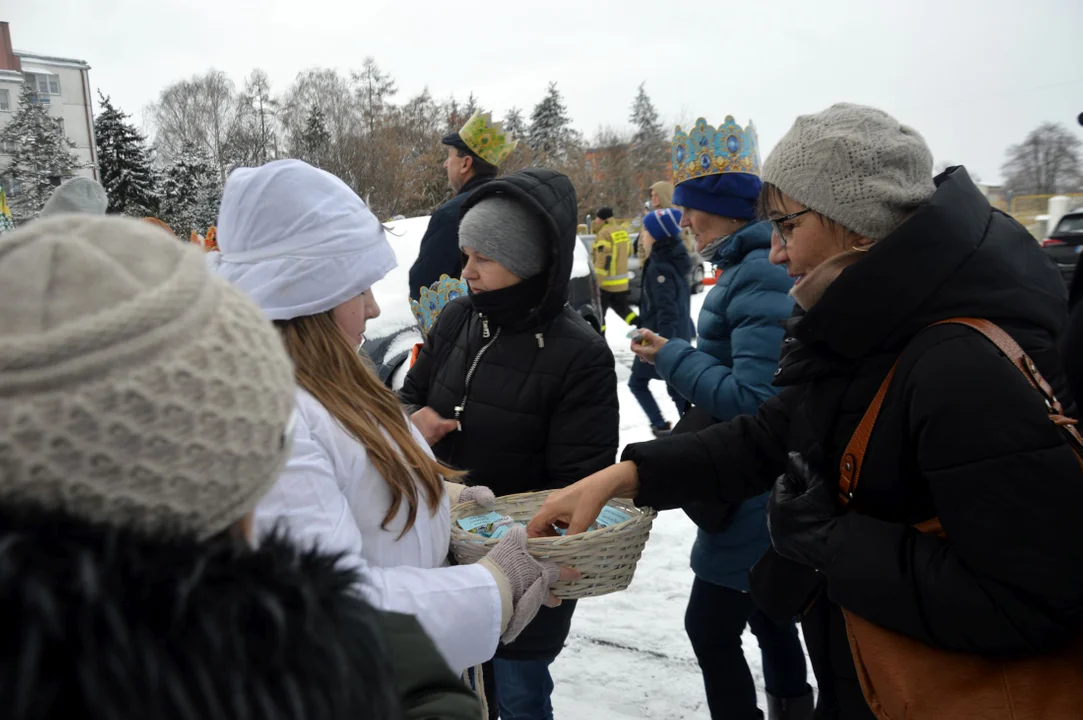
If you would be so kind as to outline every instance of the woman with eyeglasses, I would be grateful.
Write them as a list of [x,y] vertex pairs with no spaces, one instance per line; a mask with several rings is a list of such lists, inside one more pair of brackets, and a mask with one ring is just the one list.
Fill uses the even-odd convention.
[[[1022,347],[1062,400],[1069,399],[1056,341],[1066,324],[1066,292],[1057,272],[1022,226],[990,205],[961,166],[932,178],[932,154],[919,133],[877,109],[844,104],[798,119],[764,163],[760,210],[775,223],[770,258],[795,280],[794,297],[805,313],[791,321],[775,382],[781,392],[747,415],[691,433],[627,447],[621,463],[554,494],[531,522],[531,533],[546,534],[555,522],[579,533],[611,497],[633,497],[637,503],[664,509],[695,501],[739,501],[773,488],[767,511],[772,543],[779,559],[805,571],[808,592],[797,593],[793,572],[784,573],[803,628],[818,685],[817,718],[871,718],[850,651],[842,610],[934,648],[994,658],[1054,653],[1083,628],[1083,540],[1083,480],[1078,459],[1042,397],[991,341],[970,327],[938,322],[963,317],[995,323]],[[852,439],[882,387],[886,388],[872,434]],[[921,532],[913,526],[938,518],[944,534]],[[862,439],[859,485],[839,483],[852,475]]]
[[[771,223],[756,220],[756,202],[761,189],[758,143],[753,125],[743,128],[729,117],[717,130],[701,119],[689,133],[678,130],[673,141],[674,202],[684,208],[680,225],[693,233],[698,253],[722,271],[703,303],[698,322],[699,337],[695,347],[685,339],[642,330],[631,348],[637,357],[630,386],[645,392],[649,379],[661,377],[677,393],[695,406],[677,429],[678,433],[749,414],[778,391],[772,384],[784,333],[782,323],[793,314],[794,302],[788,294],[793,284],[784,269],[770,262]],[[806,680],[807,666],[792,614],[775,622],[757,608],[750,593],[749,572],[770,546],[765,510],[767,490],[741,502],[689,504],[684,509],[699,527],[691,558],[695,578],[685,617],[685,628],[699,662],[712,718],[761,718],[754,682],[742,646],[742,635],[747,625],[757,638],[762,658],[770,717],[802,720],[812,715],[812,692]],[[659,282],[658,291],[666,288],[665,279],[649,271],[643,280],[645,290]]]
[[[294,367],[299,388],[292,450],[281,475],[255,510],[256,531],[262,535],[279,527],[301,544],[342,554],[341,563],[361,571],[364,581],[358,589],[375,607],[415,615],[454,670],[462,671],[491,659],[500,639],[510,643],[550,599],[547,589],[564,572],[527,555],[525,533],[515,529],[478,565],[446,567],[450,538],[450,505],[458,500],[492,504],[494,495],[485,487],[464,488],[460,474],[435,460],[427,443],[406,416],[398,400],[357,353],[368,321],[381,312],[370,287],[395,267],[396,260],[380,223],[355,193],[337,177],[297,160],[279,160],[260,167],[236,169],[226,181],[217,228],[220,252],[207,254],[210,267],[249,295],[277,327]],[[236,367],[239,376],[250,368]]]

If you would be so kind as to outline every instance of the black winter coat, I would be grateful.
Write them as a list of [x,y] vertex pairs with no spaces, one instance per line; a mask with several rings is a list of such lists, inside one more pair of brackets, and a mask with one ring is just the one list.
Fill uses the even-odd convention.
[[456,279],[462,275],[462,257],[459,245],[459,226],[463,204],[472,192],[495,178],[492,174],[472,177],[457,194],[434,211],[421,241],[417,258],[409,271],[409,286],[410,297],[415,300],[420,299],[420,288],[429,286],[439,280],[442,273]]
[[[565,177],[548,170],[531,170],[491,182],[470,197],[463,211],[490,194],[507,194],[536,210],[552,241],[552,258],[541,301],[514,311],[501,323],[475,311],[473,297],[456,300],[442,311],[400,393],[406,405],[434,408],[442,417],[453,418],[459,406],[461,430],[450,433],[432,449],[440,461],[470,472],[466,483],[488,486],[499,496],[566,486],[612,464],[618,444],[619,413],[614,359],[604,339],[565,302],[576,236],[576,191]],[[500,648],[498,656],[512,658],[553,658],[561,651],[575,602],[566,602],[556,610],[545,608],[514,644]],[[476,365],[467,389],[467,374]]]
[[639,320],[639,326],[651,330],[668,339],[690,340],[694,333],[690,307],[690,290],[687,280],[691,267],[691,258],[678,237],[661,239],[656,241],[642,269],[642,293]]
[[190,539],[159,540],[41,512],[17,512],[0,510],[0,614],[5,619],[0,648],[0,706],[5,720],[152,718],[156,720],[347,720],[387,718],[476,720],[480,712],[477,700],[449,668],[413,617],[375,611],[355,594],[357,575],[335,568],[336,557],[301,552],[279,538],[267,538],[257,551],[224,539],[200,542]]
[[[641,486],[636,501],[658,508],[675,508],[689,501],[740,500],[765,491],[783,471],[788,451],[798,451],[835,483],[843,450],[893,362],[902,356],[868,449],[857,494],[829,540],[834,557],[824,572],[830,600],[874,622],[939,647],[991,655],[1041,652],[1058,646],[1083,623],[1083,480],[1077,459],[1047,417],[1040,397],[990,342],[972,330],[957,326],[926,327],[939,320],[962,316],[986,318],[1003,327],[1030,354],[1066,404],[1071,404],[1055,342],[1066,323],[1066,294],[1062,281],[1028,233],[1010,217],[991,208],[961,167],[937,177],[938,188],[931,200],[833,283],[809,313],[793,322],[776,378],[783,392],[762,405],[756,416],[744,416],[696,433],[628,447],[624,457],[637,462]],[[814,628],[809,655],[828,659],[830,669],[816,668],[822,693],[859,694],[838,611],[820,610],[830,629]],[[918,533],[909,526],[938,515],[949,540]]]

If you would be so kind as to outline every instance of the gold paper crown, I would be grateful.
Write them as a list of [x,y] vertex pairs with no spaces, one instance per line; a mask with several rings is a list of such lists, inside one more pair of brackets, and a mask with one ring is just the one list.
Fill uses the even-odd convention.
[[511,133],[506,133],[501,123],[493,121],[489,113],[483,113],[478,109],[459,132],[459,136],[471,151],[483,160],[495,166],[503,162],[518,145],[518,140],[513,137]]
[[678,125],[672,143],[673,184],[678,185],[685,181],[705,176],[730,173],[760,174],[760,162],[757,133],[751,121],[745,129],[739,125],[732,116],[727,116],[724,123],[716,129],[708,124],[704,118],[699,118],[690,132],[686,133]]

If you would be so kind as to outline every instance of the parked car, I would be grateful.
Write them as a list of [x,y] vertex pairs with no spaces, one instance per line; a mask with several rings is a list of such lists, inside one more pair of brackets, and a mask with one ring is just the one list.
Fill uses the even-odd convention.
[[[367,323],[363,349],[372,361],[381,380],[394,390],[401,388],[409,367],[409,359],[414,346],[424,340],[409,304],[409,269],[417,257],[421,240],[427,228],[429,216],[393,221],[387,224],[389,241],[397,257],[398,266],[373,287],[374,296],[381,308],[381,316]],[[601,306],[599,291],[589,253],[581,243],[577,243],[568,300],[572,307],[600,333]]]
[[1063,216],[1049,235],[1042,243],[1042,247],[1058,266],[1067,285],[1071,287],[1074,271],[1080,255],[1083,251],[1083,209],[1079,209]]
[[[638,245],[639,232],[629,232],[633,247],[633,252],[629,260],[629,302],[634,305],[639,306],[642,290],[642,274],[639,270]],[[703,283],[705,275],[705,261],[697,253],[693,253],[692,260],[692,268],[687,278],[692,294],[700,294],[703,290]],[[595,235],[579,235],[589,254],[592,250]]]

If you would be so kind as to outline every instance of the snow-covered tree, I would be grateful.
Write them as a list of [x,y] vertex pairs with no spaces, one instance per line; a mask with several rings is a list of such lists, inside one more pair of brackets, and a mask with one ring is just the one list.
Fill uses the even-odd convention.
[[113,106],[109,98],[99,91],[100,113],[95,119],[95,133],[99,165],[100,181],[106,191],[109,201],[108,212],[139,217],[156,215],[159,208],[158,180],[152,168],[145,138],[128,120],[129,116]]
[[217,162],[206,152],[193,144],[182,148],[174,162],[167,167],[163,173],[161,208],[161,219],[171,226],[179,238],[186,239],[192,230],[204,235],[210,226],[215,224],[222,193],[222,185]]
[[2,172],[7,176],[9,186],[17,190],[8,199],[14,222],[20,223],[36,216],[57,185],[66,177],[73,175],[76,170],[85,167],[71,151],[76,146],[65,135],[59,122],[48,113],[47,105],[37,102],[37,95],[30,84],[23,84],[17,111],[0,134],[0,141],[14,145],[11,163]]
[[506,132],[512,133],[516,138],[525,139],[528,130],[521,109],[512,106],[507,112],[503,121],[503,125]]
[[312,105],[306,121],[305,128],[301,135],[301,158],[316,167],[320,167],[327,156],[328,145],[331,139],[322,110],[318,105]]
[[573,130],[562,96],[555,82],[551,82],[545,96],[534,108],[527,140],[530,147],[537,156],[538,162],[544,166],[563,161],[575,147],[578,137],[577,133]]
[[659,114],[645,90],[645,83],[639,86],[637,95],[632,106],[630,120],[636,128],[631,141],[630,154],[632,165],[641,182],[650,183],[666,174],[666,168],[669,161],[670,145],[663,128]]

